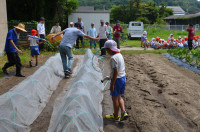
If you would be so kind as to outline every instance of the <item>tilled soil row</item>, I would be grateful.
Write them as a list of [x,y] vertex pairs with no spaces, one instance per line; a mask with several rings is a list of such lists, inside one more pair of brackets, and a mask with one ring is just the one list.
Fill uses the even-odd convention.
[[[129,122],[134,122],[137,129],[136,131],[147,132],[151,131],[156,132],[174,131],[179,132],[195,132],[200,131],[200,103],[199,105],[200,97],[200,86],[197,82],[181,73],[180,71],[174,68],[169,65],[169,61],[162,59],[158,56],[150,54],[143,55],[131,55],[125,56],[127,79],[126,93],[125,96],[126,106],[130,115]],[[193,74],[195,73],[189,72],[187,74]]]

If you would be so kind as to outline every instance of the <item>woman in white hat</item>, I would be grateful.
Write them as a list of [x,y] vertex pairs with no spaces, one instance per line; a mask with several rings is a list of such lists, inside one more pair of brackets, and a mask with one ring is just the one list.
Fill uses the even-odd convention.
[[21,50],[17,48],[16,43],[17,45],[17,41],[19,38],[19,36],[21,32],[28,32],[25,29],[25,25],[21,23],[19,23],[18,26],[13,26],[16,27],[12,29],[8,31],[8,32],[5,45],[5,50],[8,60],[8,61],[4,66],[2,69],[4,73],[8,75],[7,68],[12,67],[10,66],[16,65],[16,76],[19,77],[25,77],[25,76],[21,74],[21,65],[22,67],[21,63],[20,56],[19,58],[18,52],[21,53],[23,52]]

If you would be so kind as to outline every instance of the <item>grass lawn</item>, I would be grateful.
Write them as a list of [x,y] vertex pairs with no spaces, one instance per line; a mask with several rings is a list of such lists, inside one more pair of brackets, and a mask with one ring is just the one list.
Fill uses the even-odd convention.
[[[28,65],[30,60],[30,50],[26,49],[27,50],[22,50],[23,54],[19,54],[20,56],[21,62],[23,66],[26,65]],[[3,73],[2,68],[7,61],[7,56],[5,55],[2,57],[0,57],[0,63],[1,61],[0,66],[0,75],[4,74]],[[39,56],[39,60],[40,58],[41,57],[49,55],[55,55],[56,52],[41,52],[41,55]],[[13,69],[14,68],[15,70],[15,66],[11,67],[8,69]]]

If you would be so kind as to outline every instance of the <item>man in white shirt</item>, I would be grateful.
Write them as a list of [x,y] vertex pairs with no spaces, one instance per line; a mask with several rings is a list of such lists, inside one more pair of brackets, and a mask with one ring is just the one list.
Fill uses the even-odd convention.
[[[45,39],[45,34],[46,36],[45,29],[45,18],[43,17],[40,18],[40,23],[38,23],[37,27],[38,37],[39,37],[43,39]],[[40,44],[39,47],[40,51],[43,51],[44,49],[44,43]],[[40,41],[41,41],[41,40],[40,39]]]
[[[108,29],[107,25],[104,24],[104,20],[100,20],[101,25],[99,29],[99,33],[97,37],[99,37],[100,41],[100,50],[103,46],[104,48],[104,45],[107,39],[107,35],[106,32]],[[102,49],[101,52],[101,56],[106,55],[106,53],[105,49]]]
[[61,32],[61,26],[59,26],[59,22],[57,21],[56,20],[56,25],[52,27],[51,32],[50,30],[50,34],[53,34]]

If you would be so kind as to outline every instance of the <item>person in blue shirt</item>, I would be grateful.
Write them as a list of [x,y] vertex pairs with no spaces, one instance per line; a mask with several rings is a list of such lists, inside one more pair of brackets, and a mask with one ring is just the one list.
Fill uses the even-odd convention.
[[[97,32],[95,27],[94,29],[94,22],[93,24],[92,22],[91,27],[88,32],[88,36],[90,36],[96,38],[97,36]],[[92,49],[92,45],[94,44],[94,49],[96,49],[96,41],[91,39],[90,40],[90,49]]]
[[8,60],[8,61],[4,66],[2,69],[4,73],[8,75],[9,73],[7,72],[7,68],[12,67],[10,66],[16,65],[16,76],[19,77],[25,77],[25,76],[21,74],[21,66],[22,66],[20,58],[18,54],[19,53],[23,54],[21,50],[17,48],[16,43],[17,45],[17,41],[19,38],[19,36],[22,31],[24,32],[28,32],[25,29],[25,25],[21,23],[19,23],[17,27],[16,25],[15,28],[8,31],[8,32],[5,45],[5,49],[4,49],[6,53]]
[[[74,44],[78,37],[85,37],[89,39],[98,40],[96,41],[100,40],[98,38],[94,38],[87,35],[82,31],[81,30],[82,26],[81,28],[81,23],[75,23],[75,27],[77,28],[67,28],[54,36],[51,39],[53,40],[55,37],[60,35],[63,34],[63,38],[60,44],[59,50],[60,52],[61,59],[63,64],[63,68],[65,76],[65,78],[69,78],[70,76],[71,73],[72,75],[71,68],[73,61],[72,48]],[[67,56],[68,58],[68,66],[67,63]]]

